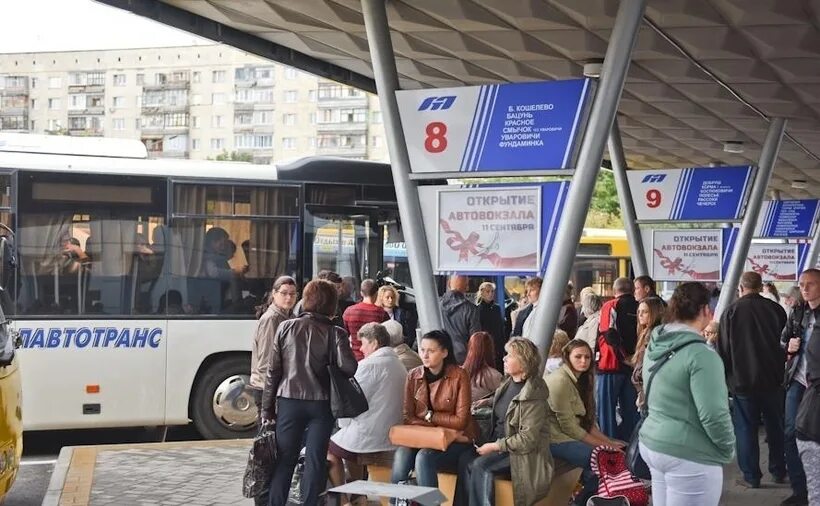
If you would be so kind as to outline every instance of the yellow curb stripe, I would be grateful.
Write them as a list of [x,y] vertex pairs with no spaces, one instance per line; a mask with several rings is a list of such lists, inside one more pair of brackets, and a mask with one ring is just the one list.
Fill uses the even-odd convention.
[[90,447],[78,447],[74,449],[72,455],[64,486],[59,501],[60,506],[69,506],[88,505],[89,503],[97,455],[97,448],[88,446]]

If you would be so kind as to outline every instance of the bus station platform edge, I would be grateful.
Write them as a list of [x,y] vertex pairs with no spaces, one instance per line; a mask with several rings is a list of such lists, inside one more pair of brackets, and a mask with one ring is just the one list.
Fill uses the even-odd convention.
[[[253,501],[241,495],[242,479],[251,439],[218,440],[63,447],[51,477],[42,506],[114,505],[161,506],[253,505]],[[724,488],[720,504],[730,506],[776,506],[792,493],[789,486],[773,483],[770,476],[764,472],[761,489],[747,489],[735,483],[740,474],[735,462],[724,467]],[[767,469],[767,448],[761,436],[761,469]]]

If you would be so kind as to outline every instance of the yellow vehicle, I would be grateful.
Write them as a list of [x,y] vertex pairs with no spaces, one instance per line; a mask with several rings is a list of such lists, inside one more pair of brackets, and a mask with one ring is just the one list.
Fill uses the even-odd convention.
[[5,316],[12,306],[5,289],[14,278],[14,251],[10,239],[14,234],[4,226],[0,225],[0,263],[0,504],[14,483],[19,467],[23,448],[22,435],[23,431],[22,418],[22,391],[18,360],[15,350],[18,345],[16,335],[11,331],[10,323]]

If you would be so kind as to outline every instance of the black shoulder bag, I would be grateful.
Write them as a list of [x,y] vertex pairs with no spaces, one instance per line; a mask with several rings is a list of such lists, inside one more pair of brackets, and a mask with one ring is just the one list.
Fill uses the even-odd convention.
[[698,340],[693,340],[682,344],[668,351],[657,361],[649,368],[650,375],[646,383],[644,395],[644,404],[641,409],[641,416],[630,438],[626,453],[626,460],[627,466],[633,476],[640,479],[647,480],[651,479],[651,474],[647,465],[640,454],[639,447],[639,432],[648,415],[648,408],[649,394],[652,381],[660,368],[680,350],[685,347],[697,343],[706,344],[702,341]]
[[327,369],[330,380],[330,401],[332,414],[337,418],[353,418],[367,411],[369,407],[367,399],[356,379],[348,376],[338,367],[338,360],[335,353],[336,335],[335,331],[328,337],[328,362]]

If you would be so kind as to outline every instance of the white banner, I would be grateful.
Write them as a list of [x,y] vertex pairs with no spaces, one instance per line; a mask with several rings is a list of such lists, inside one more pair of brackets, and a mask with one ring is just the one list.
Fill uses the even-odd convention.
[[798,281],[798,244],[766,244],[754,243],[750,246],[744,267],[744,271],[753,271],[759,273],[764,281]]
[[459,189],[442,189],[438,191],[437,204],[436,253],[434,257],[434,271],[502,272],[539,271],[541,252],[541,188],[536,186],[522,187]]
[[689,230],[653,230],[652,261],[652,277],[657,281],[721,281],[722,251],[722,231],[718,229],[691,229]]

